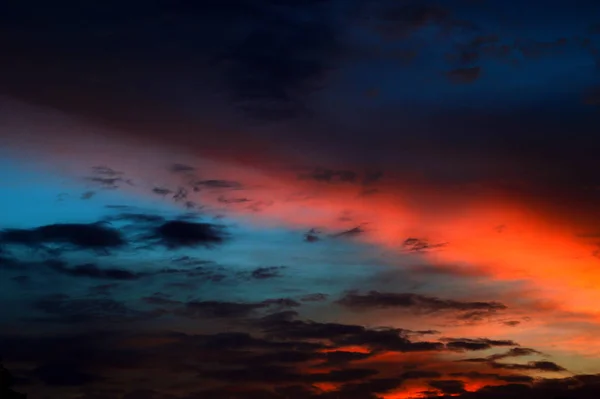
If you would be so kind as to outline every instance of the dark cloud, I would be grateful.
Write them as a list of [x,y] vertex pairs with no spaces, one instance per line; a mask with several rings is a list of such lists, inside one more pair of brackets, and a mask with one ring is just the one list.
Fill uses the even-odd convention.
[[149,296],[141,298],[142,301],[146,303],[151,305],[162,306],[172,306],[181,304],[181,302],[176,300],[171,299],[169,295],[166,295],[158,292]]
[[504,353],[492,355],[488,357],[490,360],[494,361],[512,357],[519,357],[539,355],[543,355],[543,353],[533,349],[529,348],[517,347],[518,348],[513,348],[508,351]]
[[24,286],[30,283],[31,282],[31,278],[28,276],[23,275],[19,276],[16,276],[10,279],[13,281],[14,281],[20,285],[22,285]]
[[31,319],[43,322],[52,322],[73,324],[88,323],[118,323],[142,320],[159,316],[159,313],[137,311],[129,307],[124,303],[108,298],[73,298],[65,294],[56,294],[54,295],[49,295],[35,301],[33,305],[35,309],[48,315],[43,317],[33,318],[29,317],[26,319]]
[[91,169],[94,174],[106,176],[119,176],[124,174],[124,172],[113,169],[105,165],[96,165],[98,166],[93,166]]
[[240,182],[224,180],[217,180],[213,179],[211,180],[200,180],[192,182],[192,186],[194,191],[198,191],[203,188],[212,189],[240,189],[244,186]]
[[600,87],[595,87],[587,90],[584,94],[582,100],[584,104],[594,106],[599,106],[600,104]]
[[120,171],[115,170],[107,166],[95,166],[91,168],[92,170],[92,176],[86,177],[86,180],[94,184],[99,186],[104,189],[116,189],[120,188],[124,184],[131,186],[135,185],[134,184],[131,179],[124,177],[124,173]]
[[[189,193],[187,189],[183,187],[178,187],[175,191],[167,188],[161,187],[156,187],[152,189],[152,193],[163,197],[170,196],[171,199],[176,202],[180,202],[185,201],[188,197]],[[190,209],[195,207],[195,203],[191,201],[186,201],[186,208]]]
[[440,28],[451,23],[450,15],[450,11],[437,5],[424,2],[417,2],[399,3],[388,1],[379,1],[374,3],[364,2],[360,8],[361,16],[371,28],[385,37],[394,39],[404,38],[427,26],[435,26]]
[[337,350],[335,351],[330,351],[325,353],[323,366],[337,366],[348,363],[354,361],[367,359],[372,356],[372,353],[354,352]]
[[108,216],[102,220],[110,223],[115,222],[127,222],[136,224],[141,225],[149,224],[149,225],[161,223],[165,221],[165,218],[159,215],[149,213],[133,212],[126,212]]
[[81,371],[78,364],[58,364],[48,363],[36,368],[33,372],[33,376],[48,385],[55,386],[81,386],[102,381],[102,378]]
[[448,243],[442,243],[432,244],[427,241],[428,240],[411,237],[407,238],[402,244],[402,248],[407,251],[412,252],[418,252],[425,251],[446,246]]
[[[591,386],[600,379],[596,376],[576,376],[565,379],[549,380],[536,380],[513,374],[506,375],[478,372],[454,373],[445,379],[440,371],[418,368],[389,376],[379,376],[382,371],[390,372],[375,363],[368,367],[356,367],[353,362],[367,359],[381,349],[384,353],[391,348],[405,350],[410,344],[405,340],[397,340],[403,331],[387,329],[372,330],[357,326],[295,320],[297,316],[294,312],[285,312],[262,317],[257,325],[271,332],[278,326],[278,334],[251,334],[247,332],[234,332],[210,334],[191,334],[176,332],[137,333],[120,331],[51,337],[0,336],[0,352],[11,362],[33,362],[34,367],[24,375],[55,388],[62,386],[96,386],[109,378],[113,387],[127,387],[132,396],[163,398],[153,383],[146,381],[143,393],[128,388],[131,381],[123,377],[129,370],[150,375],[157,371],[164,378],[185,373],[207,387],[202,390],[182,396],[165,397],[172,399],[233,397],[287,399],[291,398],[330,399],[338,397],[357,399],[376,399],[400,387],[405,381],[417,379],[426,380],[430,386],[446,395],[484,395],[492,388],[486,387],[474,392],[465,392],[465,381],[493,379],[507,384],[502,386],[509,392],[516,381],[531,389],[527,393],[551,389],[580,389],[585,386]],[[356,345],[372,347],[376,352],[351,352],[340,348]],[[332,391],[323,391],[313,385],[320,383],[334,383],[338,386]],[[235,310],[234,314],[245,317],[246,313]],[[232,383],[236,385],[235,392],[231,391]],[[122,369],[122,375],[113,372]]]
[[547,361],[533,361],[526,364],[514,364],[500,363],[492,362],[491,366],[496,369],[517,370],[530,370],[539,371],[554,372],[558,372],[567,371],[562,367],[553,362]]
[[[41,58],[51,61],[52,67],[41,76],[31,78],[58,81],[71,74],[73,80],[64,86],[62,103],[82,112],[98,105],[98,101],[84,95],[79,104],[73,99],[75,87],[80,86],[83,93],[100,92],[105,102],[112,97],[114,89],[125,82],[138,87],[121,95],[128,101],[138,100],[140,104],[153,104],[142,84],[148,77],[146,73],[136,75],[129,67],[117,69],[110,61],[126,54],[127,65],[137,64],[141,67],[159,65],[177,76],[186,76],[201,85],[215,97],[232,104],[240,113],[262,120],[289,118],[308,111],[307,102],[311,95],[323,86],[342,48],[338,40],[339,32],[333,1],[313,1],[297,3],[268,0],[257,1],[229,0],[219,3],[211,1],[193,5],[188,1],[166,2],[153,0],[140,6],[136,3],[118,6],[119,13],[110,12],[117,6],[113,1],[99,6],[89,5],[73,8],[68,15],[49,16],[52,12],[38,12],[32,17],[20,6],[12,4],[4,15],[11,15],[9,27],[22,26],[30,32],[26,35],[18,34],[10,50],[25,45],[35,51],[18,56],[18,64]],[[138,113],[142,107],[129,105],[127,111],[109,105],[103,110],[124,123],[131,122],[126,113]],[[39,99],[46,99],[43,94],[19,81],[13,87]],[[86,46],[97,50],[85,49],[86,57],[76,63],[64,55]],[[7,69],[23,78],[31,73],[30,69]],[[212,79],[208,88],[197,75],[201,71]],[[69,24],[70,18],[83,21],[85,28],[77,28]],[[75,69],[83,61],[85,71]],[[45,51],[52,51],[55,57],[48,57]],[[168,62],[163,58],[167,53],[169,58]],[[59,90],[54,84],[51,90]]]
[[439,372],[435,371],[419,370],[413,370],[405,372],[401,375],[401,378],[405,380],[410,379],[425,379],[438,378],[442,376],[443,375]]
[[384,175],[384,171],[367,171],[363,177],[363,184],[367,185],[374,184],[378,182],[382,179]]
[[324,168],[315,168],[314,170],[308,173],[303,173],[298,176],[299,179],[308,179],[313,180],[318,182],[333,183],[337,182],[344,183],[354,183],[358,180],[358,175],[356,172],[348,170],[336,170]]
[[506,375],[491,373],[475,371],[468,372],[455,372],[447,374],[452,377],[462,377],[467,378],[470,380],[488,380],[493,379],[506,382],[513,383],[531,383],[535,381],[535,378],[526,375],[522,375],[512,374]]
[[[496,35],[476,35],[470,38],[463,43],[457,43],[455,52],[448,55],[448,61],[456,63],[464,67],[468,67],[480,61],[485,56],[500,56],[504,55],[502,51],[503,47],[499,44],[500,38]],[[510,50],[510,46],[506,46]]]
[[305,295],[300,298],[300,301],[305,302],[319,302],[324,301],[328,298],[328,294],[317,293],[313,293],[315,294],[309,294]]
[[465,383],[460,380],[435,380],[428,383],[433,388],[440,390],[443,394],[450,395],[455,395],[460,394],[466,392],[465,387]]
[[559,54],[561,50],[563,50],[570,44],[568,39],[564,38],[560,38],[549,41],[525,40],[517,40],[514,47],[526,58],[536,59],[542,57],[546,57]]
[[506,306],[497,302],[467,302],[448,299],[444,299],[411,293],[383,293],[376,291],[371,291],[365,294],[361,294],[355,291],[352,291],[345,294],[337,303],[348,308],[359,310],[374,309],[404,309],[422,312],[455,311],[462,312],[480,311],[492,313],[506,309]]
[[380,394],[384,394],[392,391],[402,385],[403,380],[399,378],[374,378],[367,381],[360,382],[356,382],[345,384],[337,391],[332,392],[328,394],[318,395],[313,396],[325,399],[330,399],[335,398],[336,395],[340,397],[352,399],[376,399],[380,397]]
[[412,341],[408,338],[405,330],[388,328],[376,329],[369,329],[362,326],[333,323],[321,323],[310,321],[294,320],[296,314],[287,312],[264,317],[259,324],[268,335],[278,338],[289,339],[310,339],[327,340],[336,345],[343,346],[364,346],[376,351],[416,352],[421,351],[438,351],[444,349],[444,344],[437,342],[426,342]]
[[9,270],[20,270],[27,265],[26,264],[26,263],[18,260],[11,257],[5,256],[0,256],[0,269]]
[[367,231],[361,226],[356,226],[356,227],[337,233],[333,234],[332,237],[353,237],[362,234],[363,234]]
[[591,381],[584,381],[583,376],[576,376],[572,378],[556,379],[547,379],[541,378],[536,380],[531,384],[509,383],[504,385],[492,386],[486,386],[474,392],[466,392],[456,396],[452,396],[462,399],[485,399],[512,398],[519,399],[523,398],[542,399],[551,398],[564,399],[592,399],[598,396],[599,388],[598,384],[593,382],[598,377],[594,375]]
[[279,383],[277,384],[298,382],[301,378],[301,375],[297,373],[295,369],[278,365],[280,366],[261,366],[249,368],[243,368],[216,370],[206,370],[202,375],[203,377],[236,383],[264,383],[268,384]]
[[313,228],[314,229],[310,229],[307,233],[304,234],[304,241],[311,243],[312,243],[316,242],[320,240],[320,238],[318,235],[320,232],[317,230]]
[[277,277],[281,277],[281,270],[286,268],[282,266],[271,266],[269,267],[260,267],[254,270],[250,273],[250,277],[254,279],[268,279]]
[[279,298],[275,299],[268,299],[261,302],[250,303],[238,302],[204,301],[191,301],[187,302],[180,308],[174,311],[176,315],[192,318],[227,318],[232,319],[249,317],[253,315],[260,309],[274,308],[276,309],[300,306],[299,302],[286,298]]
[[[505,365],[496,361],[514,357],[524,357],[528,356],[545,355],[541,352],[530,348],[515,347],[503,353],[493,354],[484,358],[471,358],[460,360],[464,362],[479,363],[486,363],[495,368],[505,368],[510,369],[511,366],[504,367]],[[469,339],[451,340],[451,338],[447,344],[448,348],[458,351],[467,350],[482,350],[489,349],[494,346],[513,346],[518,345],[512,341],[502,341],[482,339],[477,340]],[[533,362],[528,365],[524,365],[523,370],[527,370],[531,364],[541,363],[542,365],[547,362],[541,362]],[[516,370],[519,370],[519,365],[516,365]]]
[[221,203],[228,204],[238,204],[251,202],[253,201],[249,199],[244,197],[236,198],[228,198],[224,196],[219,196],[217,200]]
[[374,170],[359,172],[351,170],[334,169],[318,167],[306,172],[302,173],[298,175],[298,178],[302,180],[311,180],[322,183],[336,183],[359,184],[367,186],[379,182],[384,175],[382,171]]
[[60,273],[75,277],[86,277],[96,279],[119,280],[135,280],[145,276],[147,274],[132,272],[124,269],[112,268],[103,269],[94,264],[85,264],[69,267],[65,263],[58,261],[51,261],[46,262],[47,266]]
[[278,298],[276,299],[268,299],[261,302],[263,304],[269,306],[273,306],[277,307],[284,308],[296,307],[301,306],[300,302],[294,300],[289,298]]
[[534,382],[535,379],[533,377],[524,375],[501,375],[496,377],[498,380],[510,383],[518,383],[525,384]]
[[[232,99],[242,110],[256,117],[267,120],[294,117],[306,111],[306,97],[321,87],[326,79],[339,48],[332,11],[325,8],[329,1],[308,2],[303,5],[281,2],[274,8],[275,2],[263,1],[242,14],[234,13],[231,17],[245,19],[248,28],[243,37],[224,47],[217,59],[217,66],[221,68],[231,91]],[[245,7],[237,7],[239,12]],[[238,21],[231,19],[225,23]]]
[[[519,345],[515,342],[510,340],[493,340],[482,338],[473,339],[463,338],[445,338],[446,346],[448,349],[456,351],[471,351],[486,350],[496,346],[512,346]],[[513,353],[524,353],[528,350],[525,348],[515,348],[507,353],[515,352]],[[509,355],[504,356],[508,357]]]
[[45,244],[64,244],[69,245],[78,249],[95,250],[107,250],[124,246],[127,243],[119,231],[101,223],[93,223],[91,224],[55,224],[47,225],[31,229],[5,229],[0,232],[0,244],[16,244],[28,246],[34,248],[39,248]]
[[447,77],[450,82],[458,84],[467,84],[472,83],[479,79],[481,75],[481,67],[468,67],[464,68],[459,68],[452,70],[447,73]]
[[374,350],[383,351],[408,352],[415,352],[438,351],[443,350],[444,346],[438,342],[428,342],[412,341],[402,335],[402,331],[394,329],[367,330],[366,328],[362,333],[340,337],[334,340],[337,344],[346,345],[364,345]]
[[309,382],[330,382],[343,383],[367,378],[378,373],[376,370],[368,369],[356,369],[350,368],[339,370],[334,370],[324,373],[300,373],[300,371],[293,368],[279,365],[280,366],[264,366],[233,369],[204,371],[203,376],[220,380],[247,383],[291,383],[304,381]]
[[249,316],[259,309],[266,307],[266,305],[259,303],[242,303],[228,302],[206,301],[192,301],[185,304],[183,308],[177,311],[177,314],[183,316],[193,318],[239,318]]
[[77,278],[98,279],[100,280],[131,281],[161,276],[183,277],[187,278],[191,282],[209,281],[214,282],[218,282],[230,277],[233,281],[236,277],[233,272],[228,272],[223,268],[210,262],[190,258],[187,262],[180,259],[173,260],[176,266],[181,267],[164,267],[160,269],[141,271],[136,271],[114,266],[102,266],[97,264],[89,263],[71,266],[68,262],[57,259],[52,259],[44,261],[40,263],[15,262],[12,268],[34,272],[44,267],[57,273]]
[[189,165],[177,163],[173,163],[169,168],[169,172],[170,171],[174,173],[186,173],[193,172],[197,169],[194,167]]
[[155,194],[160,195],[164,197],[165,196],[172,193],[173,192],[169,189],[160,187],[156,187],[152,189],[152,192]]
[[228,236],[224,231],[222,226],[209,223],[199,223],[184,221],[168,221],[156,228],[154,237],[158,238],[160,243],[169,248],[174,249],[185,247],[208,246],[208,247],[223,243]]
[[[449,276],[463,278],[478,278],[486,275],[485,271],[475,267],[451,267],[439,265],[420,264],[410,267],[411,273],[423,275],[430,275]],[[431,248],[428,246],[424,249],[417,249],[414,253]],[[408,253],[414,250],[408,249]]]
[[373,369],[357,368],[346,368],[348,369],[335,370],[325,373],[316,373],[309,375],[309,378],[316,382],[336,382],[341,383],[358,380],[362,380],[368,377],[378,374],[378,371]]
[[117,288],[119,285],[115,283],[111,283],[107,284],[103,284],[90,287],[89,291],[91,296],[101,295],[99,296],[109,295],[112,289]]

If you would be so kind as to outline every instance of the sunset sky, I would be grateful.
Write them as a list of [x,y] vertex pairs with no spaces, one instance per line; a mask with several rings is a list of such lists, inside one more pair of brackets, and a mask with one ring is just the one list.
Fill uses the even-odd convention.
[[504,0],[152,0],[56,1],[11,1],[0,6],[0,358],[16,379],[13,389],[33,399],[387,399],[436,398],[483,399],[599,398],[600,388],[600,2],[591,0],[508,1]]

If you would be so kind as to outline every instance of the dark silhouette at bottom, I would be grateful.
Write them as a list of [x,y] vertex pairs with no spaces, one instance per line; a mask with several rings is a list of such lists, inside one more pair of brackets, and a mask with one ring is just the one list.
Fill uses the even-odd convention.
[[14,380],[11,373],[3,366],[1,358],[0,361],[0,399],[28,399],[26,394],[19,393],[11,389],[14,383]]

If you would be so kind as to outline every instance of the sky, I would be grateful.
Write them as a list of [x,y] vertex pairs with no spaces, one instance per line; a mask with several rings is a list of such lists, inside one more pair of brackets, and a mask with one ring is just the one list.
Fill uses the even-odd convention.
[[12,389],[34,399],[408,399],[595,398],[600,397],[600,159],[600,2],[588,0],[509,1],[491,0],[231,0],[29,1],[0,4],[0,323],[0,360],[15,378]]

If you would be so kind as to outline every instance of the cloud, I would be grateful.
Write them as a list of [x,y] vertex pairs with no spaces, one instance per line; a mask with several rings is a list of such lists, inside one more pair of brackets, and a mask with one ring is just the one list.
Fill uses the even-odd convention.
[[319,231],[313,228],[314,229],[310,229],[307,233],[304,234],[304,241],[311,243],[318,242],[320,239],[319,235],[318,237]]
[[447,243],[430,244],[427,240],[412,237],[408,237],[402,244],[402,246],[405,251],[412,252],[420,252],[443,247],[447,245]]
[[525,375],[521,375],[513,374],[505,375],[485,372],[473,371],[467,372],[453,372],[448,374],[449,376],[454,377],[462,377],[467,378],[470,380],[497,380],[505,382],[514,383],[531,383],[535,381],[533,377]]
[[494,361],[512,357],[520,357],[538,355],[543,355],[543,353],[539,351],[529,348],[525,348],[519,347],[521,348],[513,348],[506,352],[501,354],[497,354],[489,356],[488,359]]
[[318,182],[333,183],[353,183],[357,182],[358,178],[358,174],[356,172],[349,170],[337,170],[322,168],[315,168],[312,172],[305,174],[300,174],[299,177],[301,179],[310,179]]
[[[87,22],[84,29],[68,28],[69,36],[59,29],[66,21],[61,15],[51,19],[41,14],[39,23],[46,26],[48,31],[46,35],[34,34],[24,43],[18,40],[19,45],[29,44],[33,51],[32,58],[43,57],[42,48],[71,51],[85,45],[102,50],[105,60],[113,59],[123,52],[132,54],[126,64],[139,63],[141,68],[157,63],[181,77],[196,80],[201,73],[212,78],[209,86],[203,85],[208,96],[230,104],[239,113],[261,121],[287,119],[307,112],[309,96],[323,87],[343,47],[339,41],[340,28],[333,1],[316,1],[296,3],[263,0],[256,2],[233,0],[222,5],[212,2],[192,5],[185,1],[163,3],[155,1],[144,5],[144,12],[140,15],[138,7],[120,7],[120,15],[126,15],[127,22],[107,12],[102,19],[94,19],[89,16],[98,10],[90,5],[74,10],[74,17]],[[52,57],[53,67],[43,75],[56,78],[72,73],[73,81],[64,87],[66,95],[63,101],[82,111],[95,103],[86,97],[79,104],[70,101],[75,86],[85,87],[84,92],[96,92],[105,101],[112,91],[122,84],[143,81],[145,77],[133,74],[129,67],[121,68],[121,74],[108,62],[84,62],[93,74],[79,72],[70,58]],[[139,101],[138,106],[127,106],[129,112],[138,112],[141,104],[154,103],[144,96],[146,89],[139,87],[124,94],[120,101]],[[21,18],[18,11],[14,16],[16,22],[34,29],[29,20]],[[157,33],[157,39],[150,43],[137,37]],[[109,106],[118,118],[127,121],[125,112]],[[170,54],[170,63],[161,62],[165,50]],[[199,46],[204,49],[201,54],[189,55]],[[22,69],[18,76],[27,76],[30,69]],[[18,61],[25,62],[30,57],[21,56]],[[85,54],[91,56],[96,52],[88,49]],[[193,66],[194,74],[186,65]],[[114,4],[101,7],[106,10]]]
[[149,213],[133,212],[125,212],[105,217],[102,221],[111,223],[116,222],[126,222],[135,224],[143,226],[163,223],[165,222],[165,218],[159,215]]
[[271,266],[269,267],[260,267],[254,270],[250,273],[250,277],[254,279],[258,279],[260,280],[281,277],[280,271],[286,267],[280,266]]
[[237,318],[249,316],[259,309],[265,308],[265,305],[260,303],[242,303],[228,302],[206,301],[192,301],[185,304],[183,308],[178,310],[176,314],[183,316],[193,318]]
[[[130,330],[116,330],[111,332],[39,337],[17,336],[0,336],[0,352],[10,361],[33,362],[34,367],[23,375],[57,388],[61,386],[87,386],[91,383],[102,384],[110,375],[112,387],[134,393],[137,389],[125,376],[127,372],[114,375],[115,370],[140,372],[151,377],[160,374],[162,378],[145,386],[147,395],[157,395],[169,386],[160,383],[170,381],[171,376],[190,375],[196,383],[200,382],[207,387],[184,396],[174,395],[172,399],[185,399],[194,395],[209,398],[218,398],[230,395],[241,398],[292,398],[329,399],[337,397],[375,399],[386,393],[391,393],[410,381],[425,384],[447,395],[477,395],[486,393],[489,387],[466,393],[467,382],[476,380],[497,381],[507,389],[516,383],[534,384],[532,389],[542,389],[553,384],[561,387],[591,385],[595,380],[590,376],[575,376],[570,381],[552,380],[539,381],[513,374],[506,375],[480,372],[454,373],[448,378],[443,374],[444,366],[442,357],[432,364],[430,357],[412,365],[413,369],[391,374],[389,367],[372,360],[379,354],[389,354],[388,350],[411,351],[425,343],[412,342],[404,337],[402,330],[366,328],[362,326],[297,320],[297,313],[286,311],[256,319],[257,334],[241,331],[210,334],[195,334],[176,332],[157,332],[135,333]],[[229,307],[231,315],[244,318],[249,314],[246,309]],[[372,351],[356,352],[346,350],[349,346],[367,348]],[[333,384],[333,388],[324,391],[318,387],[324,383]],[[442,344],[436,348],[429,347],[433,354],[444,349]],[[232,381],[236,383],[236,393],[230,390]],[[537,368],[550,369],[537,363]]]
[[451,22],[449,10],[436,5],[424,3],[417,3],[399,4],[389,1],[382,1],[371,4],[363,2],[364,6],[361,10],[361,17],[365,19],[374,30],[385,37],[398,39],[411,35],[420,29],[429,26],[435,26],[439,28]]
[[177,163],[173,163],[169,168],[170,171],[174,173],[186,173],[195,172],[196,168],[192,166],[184,164]]
[[[481,363],[486,363],[495,368],[505,368],[509,369],[513,366],[503,364],[496,361],[514,357],[523,357],[539,355],[545,355],[541,352],[530,348],[517,347],[509,349],[507,352],[490,355],[484,358],[470,358],[461,360],[462,362]],[[469,339],[462,339],[454,343],[452,339],[448,339],[447,347],[456,351],[467,350],[482,350],[489,349],[493,346],[515,346],[519,344],[512,341],[492,341],[484,339],[477,340]],[[535,362],[523,366],[522,370],[526,370],[529,369],[530,365],[539,363],[543,366],[545,362]],[[515,369],[519,370],[519,365],[517,365]]]
[[121,281],[133,281],[161,276],[168,277],[176,277],[180,276],[186,278],[189,283],[197,283],[202,281],[221,282],[229,277],[233,282],[238,277],[233,271],[229,271],[211,262],[189,258],[185,260],[181,258],[172,260],[176,267],[165,267],[158,269],[143,271],[137,271],[133,265],[128,269],[116,266],[103,266],[92,263],[85,263],[72,266],[66,261],[55,258],[39,262],[23,262],[12,260],[10,264],[1,267],[8,269],[26,271],[30,273],[35,273],[44,268],[60,274],[76,278]]
[[[245,34],[229,45],[223,43],[220,54],[216,58],[216,65],[221,68],[233,102],[248,114],[261,119],[269,120],[294,117],[307,110],[306,97],[322,87],[333,64],[336,54],[340,51],[332,11],[327,9],[328,1],[306,3],[301,6],[283,3],[278,8],[271,8],[270,2],[266,2],[243,13],[221,14],[230,16],[222,24],[236,23],[239,18],[245,19],[251,14],[255,23],[250,25]],[[299,19],[300,14],[306,15],[309,19]]]
[[450,82],[457,84],[469,84],[474,82],[480,78],[481,74],[481,67],[477,66],[478,67],[470,67],[460,68],[454,69],[448,72],[446,76]]
[[596,106],[600,105],[600,87],[595,87],[586,91],[583,96],[582,101],[583,103],[587,105]]
[[221,226],[209,223],[200,223],[184,221],[169,221],[164,223],[155,229],[154,237],[158,239],[161,244],[171,249],[175,249],[185,247],[208,246],[208,247],[223,243],[227,237]]
[[194,191],[199,191],[204,188],[207,189],[240,189],[244,186],[239,182],[235,181],[212,179],[209,180],[198,180],[191,183]]
[[367,359],[372,356],[372,353],[354,352],[348,351],[336,350],[334,351],[329,351],[325,353],[323,366],[339,366],[354,361]]
[[567,370],[553,362],[547,361],[533,361],[526,364],[516,364],[498,363],[492,362],[491,366],[496,369],[517,370],[530,370],[552,372],[561,372]]
[[380,309],[403,309],[426,313],[444,311],[452,311],[465,312],[469,315],[474,311],[481,312],[485,312],[489,314],[507,309],[505,305],[497,302],[469,302],[438,298],[429,296],[411,293],[383,293],[376,291],[371,291],[365,294],[361,294],[355,291],[352,291],[345,294],[337,303],[345,307],[357,310]]
[[66,224],[54,224],[42,226],[31,229],[5,229],[0,232],[0,244],[15,244],[28,246],[32,248],[41,248],[45,244],[58,244],[69,245],[74,248],[87,250],[106,251],[110,249],[122,247],[127,243],[119,231],[100,223],[84,224]]
[[33,372],[33,376],[49,386],[79,386],[101,382],[102,378],[83,372],[79,369],[77,364],[60,364],[46,363],[36,368]]
[[465,387],[465,383],[460,380],[434,380],[429,382],[429,385],[433,388],[440,390],[443,394],[450,395],[455,395],[460,394],[466,392]]
[[337,238],[340,237],[354,237],[364,233],[367,231],[361,226],[356,226],[356,227],[337,233],[336,233],[331,236]]
[[135,280],[148,275],[144,273],[137,273],[118,268],[111,268],[103,269],[94,264],[89,263],[75,266],[71,268],[67,267],[63,262],[57,261],[50,261],[45,263],[49,266],[48,267],[60,273],[74,277],[86,277],[96,279],[119,280]]
[[105,165],[95,166],[91,167],[92,176],[86,177],[86,180],[94,184],[99,186],[100,188],[113,190],[121,187],[125,184],[130,186],[134,185],[131,179],[124,177],[124,173],[120,171],[115,170]]
[[312,294],[307,294],[301,297],[299,301],[306,302],[319,302],[324,301],[328,298],[328,294],[319,293],[316,293]]
[[444,344],[437,342],[427,342],[411,341],[406,335],[404,330],[388,328],[378,329],[368,329],[362,326],[333,323],[322,323],[311,321],[294,320],[295,313],[280,313],[262,318],[259,324],[268,335],[278,338],[293,339],[314,339],[327,340],[338,346],[364,346],[376,351],[412,352],[427,351],[436,351],[443,350]]
[[23,275],[19,276],[16,276],[10,279],[13,281],[14,281],[20,285],[24,286],[30,283],[31,282],[31,278],[28,276]]
[[443,375],[439,372],[435,371],[419,370],[413,370],[405,372],[401,375],[401,378],[405,380],[412,379],[425,379],[438,378],[442,376]]
[[48,295],[34,301],[34,309],[49,315],[45,317],[27,317],[26,319],[42,322],[53,322],[71,324],[94,323],[119,323],[135,321],[157,317],[160,313],[138,311],[131,308],[122,302],[107,298],[73,298],[65,294],[56,294],[52,295]]
[[[471,339],[465,338],[445,338],[446,346],[448,349],[456,351],[471,351],[486,350],[496,346],[512,346],[519,345],[515,342],[510,340],[492,340],[484,338]],[[514,348],[514,353],[521,353],[525,352],[526,348]]]
[[300,303],[288,298],[278,298],[276,299],[268,299],[261,302],[250,303],[238,302],[206,301],[191,301],[184,303],[182,308],[175,309],[174,313],[180,316],[191,318],[229,318],[231,319],[248,317],[254,315],[259,309],[276,308],[286,308],[300,306]]

